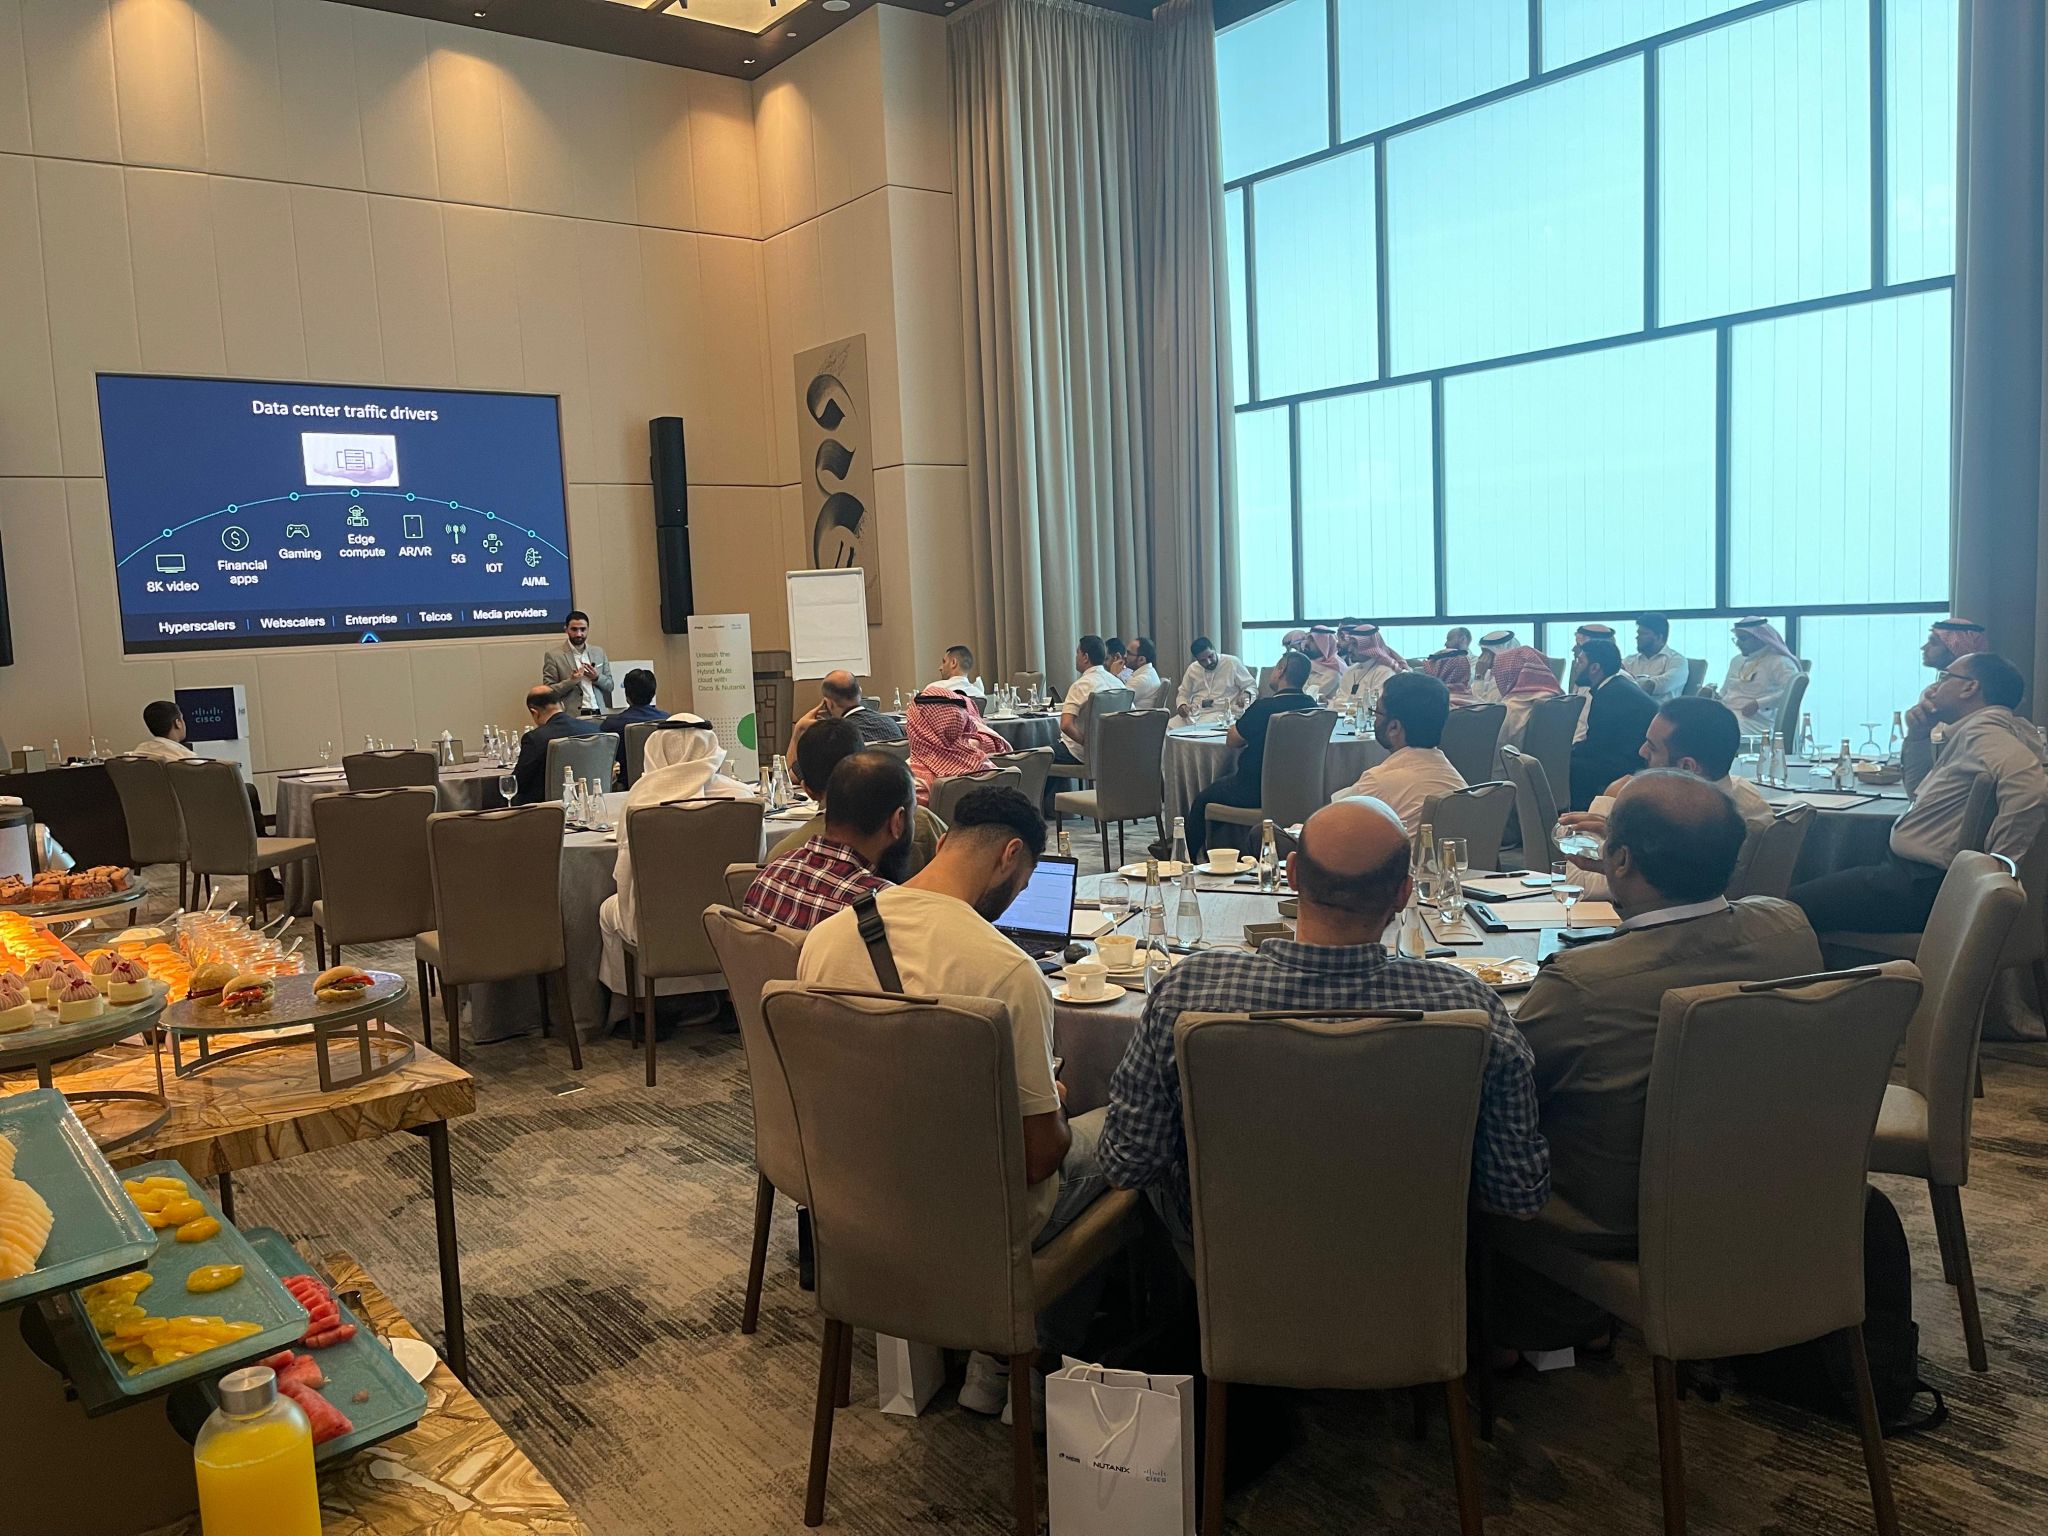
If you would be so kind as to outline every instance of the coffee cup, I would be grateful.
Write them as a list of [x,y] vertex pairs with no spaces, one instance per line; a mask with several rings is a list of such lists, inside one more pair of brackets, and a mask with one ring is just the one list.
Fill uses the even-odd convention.
[[1102,936],[1097,942],[1097,955],[1107,970],[1121,972],[1135,970],[1137,962],[1137,941],[1134,935],[1122,933],[1110,933]]
[[1102,961],[1094,958],[1085,958],[1068,963],[1063,969],[1069,995],[1076,1000],[1085,1001],[1099,999],[1107,994],[1106,967]]
[[1235,873],[1243,856],[1237,848],[1224,847],[1206,849],[1210,867],[1213,871],[1220,874]]

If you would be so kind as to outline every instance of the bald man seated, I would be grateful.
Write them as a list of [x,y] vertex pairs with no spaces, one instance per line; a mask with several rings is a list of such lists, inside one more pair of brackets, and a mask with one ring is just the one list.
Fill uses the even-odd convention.
[[819,703],[795,721],[788,751],[793,755],[805,730],[821,718],[842,718],[856,729],[864,746],[905,740],[905,730],[900,722],[868,706],[859,680],[850,672],[842,669],[828,673],[821,681]]
[[[1748,830],[1734,799],[1716,783],[1692,773],[1662,767],[1639,772],[1622,787],[1608,816],[1602,870],[1622,923],[1613,938],[1558,952],[1548,959],[1515,1015],[1535,1057],[1534,1079],[1552,1168],[1551,1210],[1578,1244],[1594,1252],[1630,1257],[1636,1253],[1638,1178],[1647,1090],[1662,998],[1671,989],[1721,982],[1775,979],[1824,969],[1816,935],[1800,910],[1787,901],[1755,896],[1731,903],[1724,897]],[[1502,1259],[1500,1340],[1524,1350],[1579,1345],[1606,1331],[1603,1317],[1533,1273]]]
[[1338,802],[1311,815],[1289,860],[1289,878],[1300,899],[1295,939],[1267,939],[1256,954],[1220,949],[1199,951],[1174,968],[1150,996],[1140,1024],[1111,1082],[1110,1102],[1098,1149],[1101,1171],[1114,1186],[1145,1192],[1159,1212],[1184,1262],[1192,1266],[1190,1196],[1173,1030],[1182,1012],[1331,1011],[1402,1009],[1480,1011],[1493,1021],[1471,1171],[1472,1199],[1480,1209],[1508,1217],[1530,1217],[1543,1206],[1549,1191],[1548,1157],[1537,1127],[1529,1048],[1495,991],[1450,964],[1394,956],[1380,940],[1409,897],[1409,843],[1398,816],[1381,800],[1363,797]]

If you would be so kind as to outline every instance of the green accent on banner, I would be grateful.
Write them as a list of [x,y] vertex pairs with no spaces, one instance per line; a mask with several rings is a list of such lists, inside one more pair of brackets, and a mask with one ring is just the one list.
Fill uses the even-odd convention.
[[736,732],[739,743],[750,752],[758,748],[756,717],[752,712],[739,719],[736,728]]

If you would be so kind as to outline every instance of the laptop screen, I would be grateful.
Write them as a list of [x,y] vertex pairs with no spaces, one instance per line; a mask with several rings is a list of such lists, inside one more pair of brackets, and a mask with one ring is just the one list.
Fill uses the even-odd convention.
[[997,929],[1014,940],[1066,941],[1070,934],[1079,867],[1074,859],[1050,855],[1040,858],[1028,883],[996,922]]

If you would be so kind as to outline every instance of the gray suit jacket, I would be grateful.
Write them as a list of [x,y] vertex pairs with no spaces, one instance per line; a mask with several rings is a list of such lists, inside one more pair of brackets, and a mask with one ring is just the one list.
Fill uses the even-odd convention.
[[1720,982],[1774,979],[1823,969],[1818,942],[1802,911],[1785,901],[1759,897],[1734,902],[1726,911],[1632,932],[1550,957],[1516,1013],[1516,1023],[1535,1053],[1534,1077],[1552,1168],[1553,1199],[1570,1206],[1591,1223],[1588,1247],[1619,1253],[1633,1252],[1636,1240],[1639,1168],[1648,1083],[1663,993],[1671,989]]
[[573,675],[576,668],[586,661],[595,666],[598,674],[596,685],[602,707],[611,708],[614,684],[608,656],[599,646],[587,643],[582,657],[566,645],[546,653],[541,680],[573,714],[579,712],[573,702],[579,697],[582,684]]

